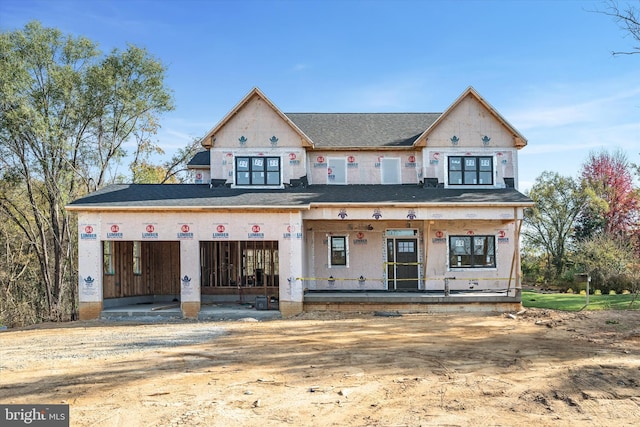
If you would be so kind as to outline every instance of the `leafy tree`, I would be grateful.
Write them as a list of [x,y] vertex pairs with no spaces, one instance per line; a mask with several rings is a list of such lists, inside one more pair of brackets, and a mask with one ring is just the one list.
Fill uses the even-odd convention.
[[587,238],[600,233],[627,238],[630,234],[637,232],[638,220],[640,216],[640,198],[633,185],[633,177],[630,164],[624,154],[620,151],[611,154],[604,150],[599,153],[591,153],[583,166],[581,174],[584,183],[594,194],[598,203],[592,204],[581,212],[577,229],[578,237]]
[[178,150],[170,159],[159,164],[155,164],[149,161],[150,154],[164,154],[164,152],[160,147],[147,145],[139,145],[140,148],[136,153],[134,160],[130,165],[134,183],[183,183],[187,178],[186,171],[188,162],[197,152],[201,146],[198,140],[193,140],[190,144],[183,148]]
[[[579,270],[591,275],[593,289],[609,290],[606,286],[607,282],[613,278],[618,277],[628,277],[628,282],[631,282],[631,267],[634,262],[633,252],[628,241],[624,241],[607,234],[602,234],[579,243],[575,256],[576,264]],[[614,289],[620,291],[623,289]]]
[[72,264],[76,229],[64,208],[67,203],[91,189],[105,184],[112,167],[124,157],[123,143],[142,129],[153,133],[157,128],[157,115],[172,108],[172,98],[164,83],[165,67],[143,49],[129,45],[125,51],[115,50],[104,56],[98,50],[96,44],[86,38],[63,35],[58,29],[44,28],[39,22],[30,22],[24,29],[0,34],[0,178],[0,221],[10,221],[20,231],[38,261],[39,282],[42,286],[42,297],[46,303],[46,317],[53,320],[67,319],[72,311],[75,268]]
[[564,177],[555,172],[544,171],[536,180],[528,195],[536,204],[534,207],[525,211],[525,226],[523,232],[525,246],[532,248],[537,248],[544,251],[546,262],[545,280],[549,281],[561,275],[564,270],[567,260],[568,252],[572,244],[572,236],[576,218],[589,201],[589,196],[577,181],[570,177]]

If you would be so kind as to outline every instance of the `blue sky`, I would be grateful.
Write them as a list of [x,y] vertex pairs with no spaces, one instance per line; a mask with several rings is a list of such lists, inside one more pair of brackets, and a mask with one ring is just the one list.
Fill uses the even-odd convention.
[[0,5],[0,30],[19,30],[32,19],[67,33],[85,36],[98,43],[102,51],[126,48],[127,42],[146,48],[169,68],[166,83],[173,91],[177,110],[163,115],[158,141],[168,155],[209,130],[256,85],[284,112],[443,112],[468,86],[472,86],[529,140],[519,155],[521,189],[526,189],[546,169],[575,177],[590,151],[622,149],[630,160],[640,164],[640,55],[612,56],[611,52],[629,50],[640,44],[625,34],[610,17],[589,11],[605,9],[604,1],[565,0],[555,1],[419,1],[415,0],[379,1],[163,0],[148,1],[138,0],[1,0]]

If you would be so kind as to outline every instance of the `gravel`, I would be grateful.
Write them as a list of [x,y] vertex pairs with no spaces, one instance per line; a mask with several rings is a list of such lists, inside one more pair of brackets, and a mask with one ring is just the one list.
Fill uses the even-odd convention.
[[90,338],[82,331],[91,327],[68,328],[68,333],[62,335],[54,333],[56,342],[52,342],[52,338],[46,334],[46,329],[29,331],[28,342],[11,340],[11,332],[3,332],[0,336],[2,343],[0,350],[0,369],[13,368],[23,368],[35,361],[67,359],[90,360],[174,347],[193,345],[208,342],[228,333],[224,327],[203,323],[153,324],[122,325],[110,323],[98,325],[103,326],[97,335],[92,333]]

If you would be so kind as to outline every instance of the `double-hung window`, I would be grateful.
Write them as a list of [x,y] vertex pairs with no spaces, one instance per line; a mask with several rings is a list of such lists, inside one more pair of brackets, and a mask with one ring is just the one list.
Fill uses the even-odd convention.
[[495,236],[482,235],[472,236],[449,236],[449,268],[492,268],[496,267],[495,252]]
[[280,157],[235,157],[235,184],[241,186],[279,186],[281,183],[281,164]]
[[493,185],[493,158],[489,156],[450,156],[448,159],[448,181],[449,185]]

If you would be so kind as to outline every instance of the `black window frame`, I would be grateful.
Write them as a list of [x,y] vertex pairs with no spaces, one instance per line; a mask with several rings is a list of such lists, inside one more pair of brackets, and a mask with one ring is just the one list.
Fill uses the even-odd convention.
[[[448,156],[448,185],[466,185],[481,186],[494,185],[494,161],[492,156]],[[491,182],[485,183],[480,183],[481,176],[486,176],[487,172]],[[481,164],[483,160],[488,160],[489,164],[489,170],[482,170],[483,167],[487,167]],[[454,178],[451,177],[455,174],[460,174],[461,183],[454,182]],[[460,163],[459,168],[451,166],[454,159],[459,159]],[[476,167],[469,166],[467,160],[474,160]],[[475,184],[473,181],[475,178]]]
[[[348,236],[341,235],[337,236],[330,236],[329,243],[329,247],[330,253],[329,255],[330,267],[344,267],[348,266]],[[342,241],[343,243],[341,248],[334,247],[334,241]]]
[[[494,235],[451,235],[449,238],[449,268],[467,268],[471,269],[480,268],[496,268],[496,239]],[[459,245],[453,243],[460,241],[468,241],[468,245]],[[476,243],[482,239],[486,242],[481,245]],[[490,260],[486,259],[490,256]],[[482,252],[479,251],[482,247]]]
[[[250,186],[273,187],[281,186],[282,162],[280,156],[236,156],[234,164],[235,168],[235,186]],[[270,181],[270,177],[277,177],[277,182]],[[270,164],[271,161],[277,161],[277,166]],[[245,165],[241,165],[240,162],[244,160],[248,163]],[[246,177],[241,179],[240,174],[246,174]],[[262,161],[262,166],[258,165],[256,161]],[[262,179],[259,179],[259,174],[262,174]]]

